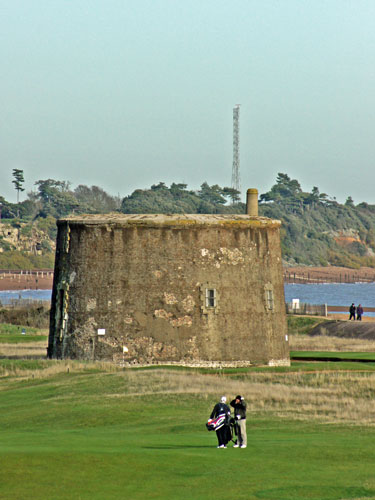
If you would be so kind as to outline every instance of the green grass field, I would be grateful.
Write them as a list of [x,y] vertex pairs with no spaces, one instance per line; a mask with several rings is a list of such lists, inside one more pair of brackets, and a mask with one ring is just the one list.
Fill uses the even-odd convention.
[[[31,327],[24,327],[22,326],[4,323],[0,323],[0,343],[13,344],[25,343],[42,341],[46,341],[48,337],[47,335],[48,333],[46,329],[43,329]],[[26,334],[21,334],[23,330]]]
[[[302,409],[298,419],[292,401],[274,402],[285,386],[285,376],[296,387],[303,384],[320,392],[326,381],[317,373],[308,374],[309,363],[302,363],[281,373],[272,369],[262,372],[250,370],[219,375],[215,372],[191,370],[119,370],[107,365],[89,365],[48,361],[18,361],[1,360],[0,365],[0,499],[91,499],[221,499],[324,500],[375,499],[375,427],[357,422],[340,423],[320,419],[319,413],[309,418],[310,409]],[[216,450],[216,435],[205,428],[205,423],[214,404],[223,391],[229,397],[234,396],[237,390],[244,391],[249,402],[248,423],[248,448],[244,450],[229,447],[225,450]],[[372,389],[375,374],[370,370],[358,375],[353,367],[353,375]],[[273,391],[260,402],[265,390],[258,385],[271,386]],[[347,373],[343,372],[343,383],[347,385]],[[322,413],[329,412],[328,407],[321,406]]]
[[344,361],[346,359],[353,359],[360,360],[375,361],[375,352],[342,352],[320,351],[291,351],[290,354],[291,358],[295,357],[304,358],[309,358],[314,357],[323,360],[329,358],[336,358]]

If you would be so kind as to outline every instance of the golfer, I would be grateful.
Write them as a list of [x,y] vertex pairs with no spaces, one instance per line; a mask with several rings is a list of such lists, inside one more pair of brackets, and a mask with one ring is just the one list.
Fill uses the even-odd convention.
[[236,448],[240,447],[241,448],[247,448],[246,419],[246,404],[244,399],[241,395],[237,395],[235,399],[231,401],[230,405],[234,408],[235,419],[236,423],[237,441],[234,446]]
[[231,412],[229,407],[226,403],[227,400],[225,396],[222,396],[219,403],[215,405],[209,419],[217,418],[221,416],[225,416],[224,422],[222,426],[218,429],[216,431],[218,442],[217,448],[227,448],[227,444],[231,438],[230,436],[229,421]]

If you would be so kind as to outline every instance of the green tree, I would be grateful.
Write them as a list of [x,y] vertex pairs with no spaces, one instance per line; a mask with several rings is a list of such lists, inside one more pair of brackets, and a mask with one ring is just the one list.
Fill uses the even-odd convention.
[[301,187],[298,181],[290,178],[287,174],[282,173],[278,173],[276,183],[269,192],[260,195],[260,201],[290,202],[294,202],[301,199],[301,195],[302,191]]
[[13,215],[15,218],[15,214],[12,212],[10,203],[6,201],[4,197],[0,196],[0,221],[2,217],[3,218],[11,218]]
[[240,200],[240,191],[230,187],[224,187],[222,191],[223,196],[224,196],[230,199],[232,203],[233,204],[238,203]]
[[209,186],[206,182],[202,184],[201,188],[198,192],[187,190],[187,185],[183,183],[173,183],[169,189],[162,181],[145,190],[137,189],[133,193],[122,200],[121,209],[122,213],[183,213],[187,214],[200,213],[204,214],[221,213],[244,213],[245,209],[244,204],[239,203],[235,205],[225,205],[226,201],[225,196],[231,196],[236,197],[236,191],[228,191],[232,188],[222,188],[217,185]]
[[226,201],[223,195],[223,189],[219,185],[215,185],[209,186],[207,182],[204,182],[201,186],[200,192],[198,190],[198,196],[203,200],[214,205],[219,204],[225,204]]
[[43,217],[50,215],[57,218],[67,215],[79,207],[79,203],[72,192],[69,190],[70,186],[70,183],[65,181],[59,181],[52,179],[48,179],[46,180],[39,180],[34,183],[38,189],[38,193],[37,195],[42,205],[39,215]]
[[13,173],[12,174],[14,178],[15,179],[11,182],[15,185],[15,188],[17,192],[17,203],[19,203],[19,195],[20,191],[24,191],[23,185],[24,181],[24,177],[23,170],[17,169],[13,169]]
[[151,186],[151,190],[158,191],[158,190],[162,190],[167,191],[168,189],[164,182],[159,182],[159,184],[156,184]]
[[97,186],[93,186],[89,187],[85,185],[79,185],[74,191],[74,195],[79,203],[80,207],[80,211],[86,211],[92,213],[103,213],[112,212],[118,210],[121,203],[119,199],[108,194],[101,188]]
[[345,206],[353,208],[354,207],[354,203],[352,197],[350,196],[348,196],[345,202]]

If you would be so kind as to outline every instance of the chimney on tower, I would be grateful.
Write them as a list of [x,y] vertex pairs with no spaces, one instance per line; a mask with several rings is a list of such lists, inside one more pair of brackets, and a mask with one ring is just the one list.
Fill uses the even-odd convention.
[[258,190],[253,188],[254,189],[248,189],[247,191],[246,210],[246,214],[252,216],[258,216]]

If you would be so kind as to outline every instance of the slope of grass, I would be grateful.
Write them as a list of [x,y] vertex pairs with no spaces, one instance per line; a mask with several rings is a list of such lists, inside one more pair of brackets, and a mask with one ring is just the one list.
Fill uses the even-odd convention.
[[289,335],[294,334],[304,334],[308,333],[316,326],[321,323],[328,321],[329,320],[324,318],[318,317],[304,316],[300,316],[289,314],[287,317],[288,333]]
[[[13,499],[140,499],[240,499],[315,500],[366,499],[375,498],[375,450],[373,445],[375,430],[356,415],[357,426],[352,423],[350,413],[347,421],[340,424],[329,416],[330,400],[340,396],[354,398],[353,410],[359,411],[358,402],[363,397],[371,406],[375,375],[370,372],[358,374],[282,373],[269,369],[267,373],[251,372],[219,376],[213,373],[200,374],[193,371],[151,370],[123,371],[109,365],[44,361],[7,363],[0,361],[0,374],[0,498]],[[205,429],[205,423],[215,402],[223,392],[230,396],[243,392],[248,402],[248,449],[216,450],[216,436]],[[311,404],[316,404],[316,413],[311,412]],[[297,419],[295,408],[301,409]]]

